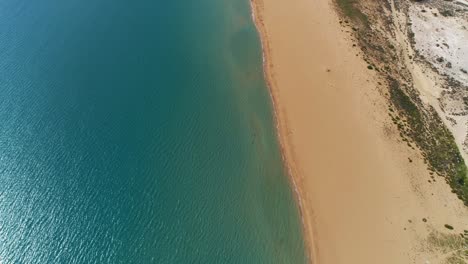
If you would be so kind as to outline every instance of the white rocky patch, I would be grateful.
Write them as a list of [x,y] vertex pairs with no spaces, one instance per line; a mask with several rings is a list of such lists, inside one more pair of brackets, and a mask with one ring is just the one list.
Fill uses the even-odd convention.
[[461,18],[450,16],[446,17],[440,14],[439,10],[435,8],[429,8],[423,5],[417,5],[410,8],[411,29],[414,34],[415,46],[416,50],[423,56],[442,74],[446,74],[468,87],[468,22]]

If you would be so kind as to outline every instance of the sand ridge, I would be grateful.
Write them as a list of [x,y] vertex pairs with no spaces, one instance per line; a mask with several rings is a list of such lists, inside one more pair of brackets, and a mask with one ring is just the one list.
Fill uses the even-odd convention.
[[274,104],[280,141],[284,158],[297,193],[304,226],[304,234],[312,263],[434,263],[438,263],[437,254],[427,248],[426,238],[434,231],[445,232],[443,225],[450,222],[455,228],[454,233],[462,231],[468,224],[468,212],[461,202],[450,192],[450,188],[441,180],[434,183],[428,183],[429,175],[419,151],[408,149],[398,136],[398,131],[388,116],[386,100],[383,95],[385,89],[378,85],[379,77],[374,71],[370,71],[359,54],[360,50],[352,46],[352,39],[339,24],[339,19],[331,2],[326,0],[253,0],[254,19],[262,39],[265,73]]

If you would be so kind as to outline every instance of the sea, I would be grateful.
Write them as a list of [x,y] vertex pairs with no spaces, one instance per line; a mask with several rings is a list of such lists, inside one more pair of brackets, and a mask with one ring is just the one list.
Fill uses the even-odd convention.
[[263,75],[261,43],[252,20],[249,0],[0,0],[0,264],[102,263],[307,263],[307,259],[299,211],[293,189],[282,161],[271,100]]

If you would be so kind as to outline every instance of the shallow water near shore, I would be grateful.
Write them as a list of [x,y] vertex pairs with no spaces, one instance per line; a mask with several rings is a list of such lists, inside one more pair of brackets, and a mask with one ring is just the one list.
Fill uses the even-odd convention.
[[252,19],[248,0],[153,1],[145,0],[134,2],[120,0],[70,1],[47,0],[41,1],[5,0],[0,6],[0,263],[306,263],[299,213],[282,162],[277,141],[270,99],[263,77],[261,47]]

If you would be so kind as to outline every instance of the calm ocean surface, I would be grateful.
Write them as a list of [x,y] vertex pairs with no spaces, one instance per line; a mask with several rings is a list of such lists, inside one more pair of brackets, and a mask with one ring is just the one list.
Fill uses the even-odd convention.
[[251,19],[248,0],[134,0],[0,0],[0,263],[288,263],[304,263],[306,259],[298,212],[281,160],[273,123],[270,99],[263,79],[260,43]]

